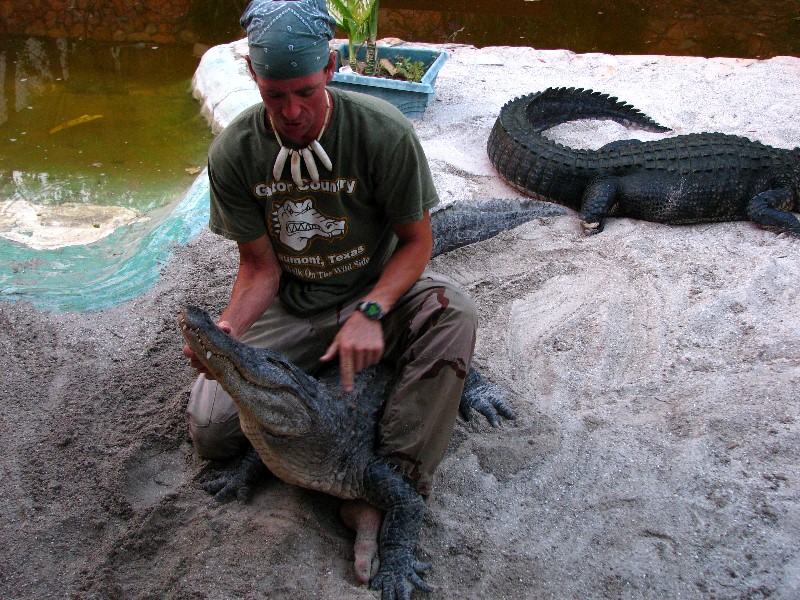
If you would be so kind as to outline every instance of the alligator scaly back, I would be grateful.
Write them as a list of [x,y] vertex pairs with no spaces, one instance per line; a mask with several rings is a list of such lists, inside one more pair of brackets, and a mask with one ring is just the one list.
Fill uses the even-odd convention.
[[678,224],[750,219],[766,227],[800,234],[800,223],[789,211],[797,211],[800,188],[800,152],[773,148],[747,138],[719,133],[697,133],[644,142],[633,139],[617,141],[596,150],[571,148],[547,138],[542,132],[556,125],[578,119],[611,119],[623,125],[655,132],[670,131],[635,108],[608,95],[589,90],[570,88],[552,88],[513,99],[503,106],[488,140],[487,150],[491,161],[503,179],[524,194],[543,200],[553,201],[579,211],[585,233],[596,233],[602,230],[604,219],[610,214],[663,223]]

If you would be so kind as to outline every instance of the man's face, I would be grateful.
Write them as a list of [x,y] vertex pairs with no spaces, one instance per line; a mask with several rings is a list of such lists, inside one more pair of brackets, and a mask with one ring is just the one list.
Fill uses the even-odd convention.
[[325,85],[332,80],[335,60],[332,54],[328,66],[318,72],[304,77],[282,80],[266,79],[256,74],[248,62],[251,74],[258,88],[264,104],[282,140],[298,146],[305,146],[315,139],[324,123],[326,110],[326,98]]

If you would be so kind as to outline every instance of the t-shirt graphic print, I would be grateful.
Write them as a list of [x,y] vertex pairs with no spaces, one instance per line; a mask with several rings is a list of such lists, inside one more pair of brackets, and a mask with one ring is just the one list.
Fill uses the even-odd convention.
[[346,235],[346,219],[339,219],[325,215],[315,208],[313,199],[309,197],[299,201],[288,200],[279,205],[273,212],[271,216],[272,232],[282,245],[296,252],[301,252],[305,250],[314,238],[320,237],[325,239],[342,238]]

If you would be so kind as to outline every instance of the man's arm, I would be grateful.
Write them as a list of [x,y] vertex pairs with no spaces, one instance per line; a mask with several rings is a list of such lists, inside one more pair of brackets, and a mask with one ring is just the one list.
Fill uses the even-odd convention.
[[[386,313],[391,310],[395,304],[417,281],[430,260],[433,245],[429,211],[425,211],[422,220],[402,225],[391,226],[398,237],[398,245],[386,265],[375,286],[363,300],[377,302]],[[343,387],[346,391],[352,390],[354,374],[379,361],[383,355],[384,343],[382,327],[380,321],[372,321],[357,310],[344,324],[321,359],[323,361],[332,360],[338,353]]]
[[[236,338],[240,337],[264,312],[277,294],[281,271],[280,266],[267,236],[263,235],[254,241],[238,243],[239,257],[239,267],[228,305],[220,317],[218,325],[222,330]],[[184,346],[183,353],[189,360],[192,367],[205,374],[210,375],[188,347]]]
[[231,328],[231,335],[236,338],[240,337],[264,312],[277,294],[281,273],[281,268],[266,234],[253,241],[238,243],[239,257],[239,266],[228,306],[220,316],[220,322],[227,322]]

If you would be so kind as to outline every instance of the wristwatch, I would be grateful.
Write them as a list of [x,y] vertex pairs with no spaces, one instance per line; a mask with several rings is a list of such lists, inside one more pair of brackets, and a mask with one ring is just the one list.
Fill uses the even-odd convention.
[[356,309],[365,315],[369,320],[378,321],[382,319],[384,315],[384,312],[381,306],[377,302],[371,301],[364,302],[360,302],[356,307]]

